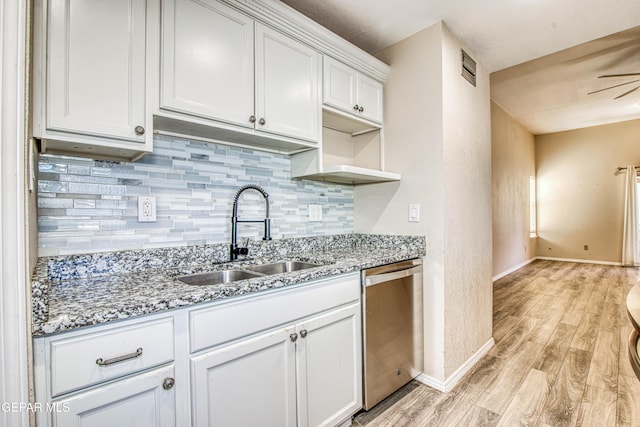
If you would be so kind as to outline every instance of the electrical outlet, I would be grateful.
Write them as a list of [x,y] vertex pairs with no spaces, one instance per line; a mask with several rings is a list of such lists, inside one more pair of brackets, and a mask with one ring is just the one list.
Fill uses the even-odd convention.
[[308,205],[308,209],[309,221],[312,222],[318,222],[322,221],[322,205],[320,204],[310,204]]
[[138,222],[156,222],[156,198],[148,196],[144,197],[140,196],[142,197],[138,197]]
[[589,250],[589,246],[585,244],[584,246],[584,250],[587,251]]

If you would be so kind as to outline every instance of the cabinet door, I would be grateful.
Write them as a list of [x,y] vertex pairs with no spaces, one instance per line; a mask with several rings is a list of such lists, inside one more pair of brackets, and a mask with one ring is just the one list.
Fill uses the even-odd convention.
[[136,126],[148,127],[150,132],[150,124],[145,122],[145,82],[146,0],[50,0],[48,9],[47,66],[46,99],[47,129],[145,143],[145,136],[136,134]]
[[357,73],[353,68],[324,55],[323,64],[323,103],[343,110],[347,112],[353,113],[356,105],[356,77]]
[[164,389],[163,384],[165,379],[174,377],[173,365],[164,368],[138,375],[76,395],[67,399],[54,402],[52,414],[53,420],[53,426],[104,427],[120,426],[143,427],[163,427],[176,426],[174,388]]
[[358,73],[357,80],[357,102],[361,108],[360,116],[364,118],[381,124],[383,120],[383,84],[363,74]]
[[160,107],[206,118],[225,121],[253,128],[249,119],[254,113],[254,23],[252,19],[214,0],[165,0],[163,4],[162,17],[162,39],[161,96]]
[[256,129],[268,132],[317,142],[319,138],[319,114],[320,110],[319,93],[319,62],[317,52],[310,48],[276,31],[256,23],[256,119]]
[[360,304],[356,303],[307,320],[297,325],[298,341],[298,376],[299,426],[335,425],[343,421],[361,408],[362,396],[362,382],[361,321]]
[[260,335],[192,358],[191,366],[193,417],[195,426],[219,426],[223,427],[268,426],[278,427],[295,426],[296,422],[295,346],[290,337],[294,332],[295,328],[291,326]]

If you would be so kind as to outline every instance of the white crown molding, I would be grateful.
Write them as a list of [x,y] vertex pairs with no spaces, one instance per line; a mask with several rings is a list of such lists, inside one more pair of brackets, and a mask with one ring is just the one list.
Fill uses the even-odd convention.
[[389,66],[376,58],[308,18],[282,2],[273,0],[220,0],[223,2],[249,15],[253,18],[282,32],[306,44],[320,52],[347,64],[359,71],[372,77],[377,80],[384,82],[389,71]]

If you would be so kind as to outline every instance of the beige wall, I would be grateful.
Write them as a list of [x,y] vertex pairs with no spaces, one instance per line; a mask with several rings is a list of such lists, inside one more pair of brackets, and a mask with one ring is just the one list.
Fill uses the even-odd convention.
[[[620,262],[624,195],[624,174],[616,175],[616,168],[630,164],[640,165],[640,119],[618,123],[538,136],[536,138],[536,152],[538,240],[537,256],[612,262]],[[588,245],[590,249],[584,250],[583,245]]]
[[[402,173],[401,182],[360,186],[356,186],[354,192],[354,223],[356,232],[425,235],[427,239],[427,254],[424,265],[424,284],[425,316],[424,320],[425,372],[442,379],[444,374],[444,281],[443,266],[444,212],[443,208],[444,186],[442,155],[442,66],[442,54],[441,25],[439,24],[420,32],[382,51],[377,57],[391,66],[384,88],[385,111],[385,162],[387,170]],[[421,207],[421,221],[417,223],[408,222],[408,203],[418,203]]]
[[534,135],[521,125],[496,104],[492,102],[491,107],[492,167],[493,195],[493,277],[510,271],[535,257],[535,239],[530,239],[529,220],[529,177],[535,175],[535,152]]
[[[385,125],[386,165],[388,170],[402,173],[402,182],[361,186],[355,188],[355,228],[360,232],[426,235],[427,241],[424,281],[425,325],[425,373],[437,381],[445,381],[492,337],[491,244],[491,170],[489,76],[482,67],[478,66],[478,86],[474,88],[460,76],[460,44],[443,24],[439,23],[382,51],[378,56],[392,67],[385,86]],[[408,223],[408,203],[421,203],[421,223]]]
[[490,92],[489,74],[478,63],[476,88],[461,77],[461,48],[473,56],[472,52],[444,27],[443,59],[444,103],[444,170],[445,190],[444,194],[445,236],[444,252],[445,262],[445,319],[446,323],[445,344],[445,377],[451,375],[492,337],[492,222]]

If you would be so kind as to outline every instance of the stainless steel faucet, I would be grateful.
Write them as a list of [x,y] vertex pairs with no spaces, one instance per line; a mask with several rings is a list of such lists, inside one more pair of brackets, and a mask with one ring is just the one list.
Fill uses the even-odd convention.
[[[237,229],[238,223],[264,223],[264,233],[263,240],[272,240],[270,233],[269,202],[269,196],[267,192],[259,186],[250,184],[242,187],[235,194],[233,202],[231,243],[230,246],[230,260],[232,261],[237,260],[238,255],[248,255],[248,242],[246,247],[239,247],[237,243]],[[250,189],[255,190],[261,193],[265,200],[266,210],[265,218],[262,220],[238,220],[238,201],[241,194],[245,191]]]

